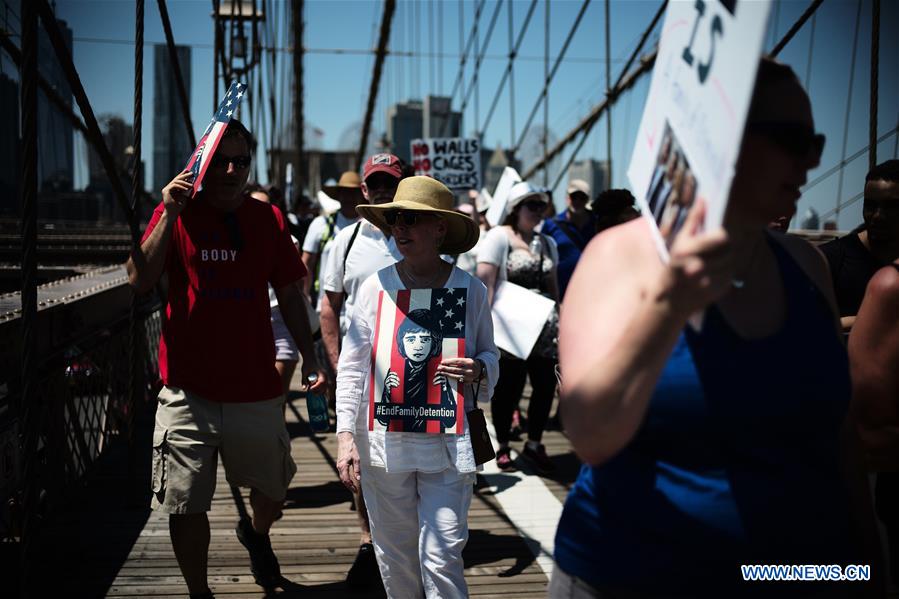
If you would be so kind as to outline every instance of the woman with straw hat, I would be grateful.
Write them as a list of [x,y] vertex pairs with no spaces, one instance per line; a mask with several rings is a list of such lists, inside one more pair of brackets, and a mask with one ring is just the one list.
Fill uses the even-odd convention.
[[[462,551],[468,538],[467,516],[477,467],[465,415],[479,400],[488,401],[498,376],[498,351],[495,345],[486,288],[478,280],[441,259],[440,254],[460,254],[470,249],[478,239],[478,227],[470,217],[453,210],[453,192],[429,177],[411,177],[400,181],[393,203],[358,206],[360,215],[394,237],[404,259],[368,278],[360,288],[338,363],[337,396],[338,469],[342,482],[353,491],[361,483],[370,515],[373,542],[385,589],[389,597],[467,597]],[[432,422],[420,422],[422,411],[417,409],[414,419],[384,417],[389,410],[414,409],[417,396],[437,399]],[[462,411],[454,425],[444,409],[448,395],[462,397],[461,405],[449,406]],[[460,357],[446,357],[456,348]]]

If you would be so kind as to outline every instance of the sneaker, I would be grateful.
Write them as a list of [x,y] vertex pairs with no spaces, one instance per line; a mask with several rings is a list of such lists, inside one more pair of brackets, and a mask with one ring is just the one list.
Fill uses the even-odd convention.
[[346,582],[349,588],[356,590],[383,588],[380,573],[372,543],[362,543],[360,547],[354,562],[347,575]]
[[510,454],[511,450],[509,447],[502,447],[496,453],[496,462],[497,466],[500,470],[507,471],[514,470],[515,466]]
[[249,519],[244,518],[239,521],[236,530],[238,539],[249,553],[251,564],[251,571],[257,584],[265,588],[272,588],[280,584],[281,578],[279,563],[272,549],[269,534],[260,534],[254,530]]
[[547,455],[545,448],[542,444],[534,444],[527,442],[524,447],[522,453],[534,466],[538,473],[543,474],[548,474],[554,471],[555,467]]

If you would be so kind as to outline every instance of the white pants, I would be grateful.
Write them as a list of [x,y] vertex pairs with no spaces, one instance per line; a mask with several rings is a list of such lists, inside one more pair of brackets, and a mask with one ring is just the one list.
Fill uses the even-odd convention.
[[423,595],[430,599],[464,598],[468,596],[462,553],[468,538],[468,511],[471,503],[475,473],[460,474],[453,468],[435,473],[411,472],[389,473],[382,468],[363,465],[361,476],[365,503],[368,511],[374,548],[386,592],[390,599],[420,599]]

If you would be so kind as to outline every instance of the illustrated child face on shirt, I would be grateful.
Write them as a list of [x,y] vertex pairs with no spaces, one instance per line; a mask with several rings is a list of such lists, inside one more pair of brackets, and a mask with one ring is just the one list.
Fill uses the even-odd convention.
[[420,330],[418,331],[411,331],[404,334],[402,338],[404,353],[407,359],[417,362],[421,362],[425,361],[430,357],[433,340],[430,331]]

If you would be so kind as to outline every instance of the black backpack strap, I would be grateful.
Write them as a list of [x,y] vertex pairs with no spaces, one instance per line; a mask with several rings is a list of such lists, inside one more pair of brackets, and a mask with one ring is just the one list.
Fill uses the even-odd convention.
[[343,260],[343,264],[344,276],[345,276],[346,263],[351,249],[355,241],[360,229],[362,223],[360,220],[355,226],[344,254]]

